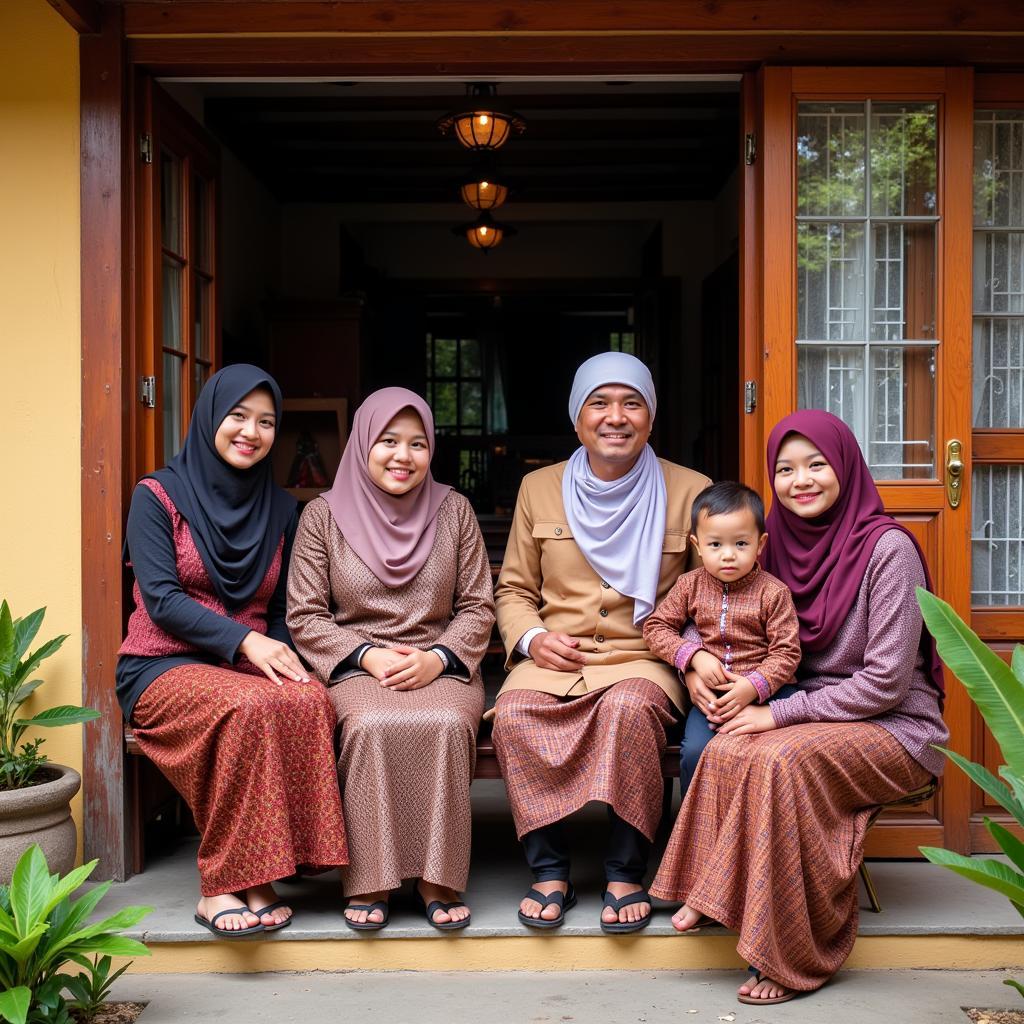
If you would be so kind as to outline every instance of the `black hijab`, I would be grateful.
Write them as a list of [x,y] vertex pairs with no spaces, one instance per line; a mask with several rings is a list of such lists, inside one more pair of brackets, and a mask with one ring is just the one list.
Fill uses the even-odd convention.
[[225,462],[215,448],[215,436],[226,415],[252,390],[264,386],[273,396],[277,427],[280,431],[282,396],[276,381],[264,371],[250,364],[234,364],[223,368],[208,380],[196,401],[186,438],[180,452],[162,469],[148,475],[162,485],[186,522],[215,590],[228,610],[241,608],[254,597],[274,557],[283,532],[294,513],[297,501],[273,483],[270,453],[250,469],[238,469]]

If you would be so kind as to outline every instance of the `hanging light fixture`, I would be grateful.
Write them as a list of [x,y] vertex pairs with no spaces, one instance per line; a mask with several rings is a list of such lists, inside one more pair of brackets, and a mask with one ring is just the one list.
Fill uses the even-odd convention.
[[487,83],[467,85],[467,92],[472,102],[471,109],[458,113],[448,113],[437,122],[437,128],[442,135],[454,134],[463,146],[474,151],[492,151],[501,147],[507,140],[512,131],[521,134],[525,131],[526,123],[519,113],[502,109],[496,100],[496,85]]
[[507,198],[508,186],[501,183],[503,175],[488,162],[481,162],[472,174],[464,179],[460,187],[461,198],[470,207],[477,210],[492,210],[501,206]]
[[517,233],[515,228],[495,221],[485,209],[474,222],[461,225],[453,229],[454,233],[465,237],[471,246],[485,252],[498,246],[504,237],[511,237]]

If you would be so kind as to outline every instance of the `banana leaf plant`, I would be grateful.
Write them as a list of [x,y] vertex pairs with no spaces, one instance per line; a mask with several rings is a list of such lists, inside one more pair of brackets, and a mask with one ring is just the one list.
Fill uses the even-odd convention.
[[63,1024],[70,1021],[67,1003],[62,993],[69,983],[73,992],[75,977],[60,972],[69,963],[90,967],[89,956],[149,956],[148,948],[140,942],[117,933],[138,923],[153,908],[144,906],[127,906],[105,919],[89,922],[96,908],[110,887],[110,882],[99,883],[77,899],[71,899],[96,866],[96,860],[75,869],[62,878],[50,872],[40,847],[34,843],[19,859],[9,887],[0,885],[0,1020],[13,1024]]
[[31,653],[27,653],[42,624],[46,608],[40,608],[23,618],[13,619],[6,599],[0,605],[0,791],[24,788],[42,781],[47,757],[39,751],[43,741],[40,737],[17,748],[30,727],[49,728],[86,722],[99,717],[99,711],[71,705],[62,705],[43,710],[27,718],[18,717],[19,708],[44,681],[39,678],[31,678],[39,664],[58,650],[67,638],[65,634],[45,642]]
[[[998,777],[983,766],[945,748],[938,748],[978,786],[1010,814],[1020,827],[1024,829],[1024,646],[1016,645],[1009,666],[973,632],[947,602],[918,587],[917,598],[927,627],[935,639],[940,657],[965,688],[982,715],[999,746],[1006,763],[1000,767]],[[921,847],[920,851],[927,859],[1007,897],[1016,910],[1024,917],[1024,842],[1003,825],[985,816],[985,826],[1009,861],[964,856],[941,848]],[[1013,979],[1004,981],[1024,996],[1024,984]]]

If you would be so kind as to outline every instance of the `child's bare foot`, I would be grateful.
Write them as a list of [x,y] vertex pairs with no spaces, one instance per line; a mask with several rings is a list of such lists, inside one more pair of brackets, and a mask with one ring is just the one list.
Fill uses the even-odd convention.
[[674,914],[671,920],[672,926],[679,932],[684,932],[689,931],[695,928],[701,920],[703,916],[700,912],[695,910],[684,903],[682,907]]
[[[214,928],[227,932],[243,930],[258,925],[260,921],[237,896],[231,893],[221,895],[202,897],[197,904],[197,915],[208,922],[212,922]],[[221,911],[237,910],[237,913],[225,913],[214,922],[213,918]]]

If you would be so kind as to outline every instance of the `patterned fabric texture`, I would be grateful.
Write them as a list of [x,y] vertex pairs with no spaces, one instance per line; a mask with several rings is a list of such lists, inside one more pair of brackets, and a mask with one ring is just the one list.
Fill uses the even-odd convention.
[[621,818],[652,840],[660,820],[663,789],[661,759],[666,743],[666,727],[673,721],[672,704],[661,688],[645,678],[629,678],[584,696],[565,698],[534,690],[511,690],[499,696],[492,738],[507,789],[518,837],[562,819],[592,800],[609,804]]
[[[269,568],[253,599],[244,607],[229,613],[215,591],[186,521],[181,515],[160,483],[149,477],[139,482],[155,494],[170,516],[177,561],[177,575],[185,595],[218,614],[259,633],[266,633],[268,605],[277,585],[281,569],[284,542],[282,538]],[[163,630],[152,621],[143,602],[139,586],[135,581],[133,588],[134,608],[129,619],[126,637],[119,650],[119,655],[136,655],[158,657],[188,653],[197,649],[189,643]],[[235,667],[247,672],[248,660],[241,657]]]
[[416,878],[458,890],[466,888],[470,861],[471,829],[470,787],[475,765],[476,737],[484,702],[483,688],[443,676],[424,688],[392,692],[369,675],[347,676],[328,691],[339,721],[340,751],[337,768],[351,847],[350,865],[340,871],[346,896],[398,888],[404,879]]
[[335,718],[324,688],[318,683],[277,685],[264,676],[200,664],[177,667],[156,678],[135,704],[133,724],[139,748],[165,774],[190,807],[201,836],[198,861],[202,895],[209,896],[238,891],[304,871],[325,870],[348,862],[345,826],[334,773],[332,742]]
[[796,990],[814,990],[826,982],[842,966],[852,949],[858,928],[858,870],[871,809],[925,784],[929,775],[886,730],[870,723],[817,723],[800,725],[750,736],[713,738],[703,753],[650,892],[665,900],[680,900],[739,933],[738,954],[766,975]]
[[[340,723],[338,773],[352,851],[351,864],[342,874],[346,895],[396,888],[404,878],[417,877],[457,889],[465,888],[470,854],[469,789],[474,769],[475,742],[484,700],[479,664],[487,648],[494,619],[490,569],[476,517],[466,498],[452,491],[439,508],[434,546],[424,565],[409,583],[393,589],[382,584],[346,542],[325,501],[313,500],[304,510],[293,548],[289,578],[288,625],[299,652],[321,677],[333,680],[329,692]],[[450,649],[472,673],[469,680],[444,675],[419,690],[392,692],[366,673],[335,673],[339,663],[365,642],[385,648],[399,644],[425,649],[437,643]]]

